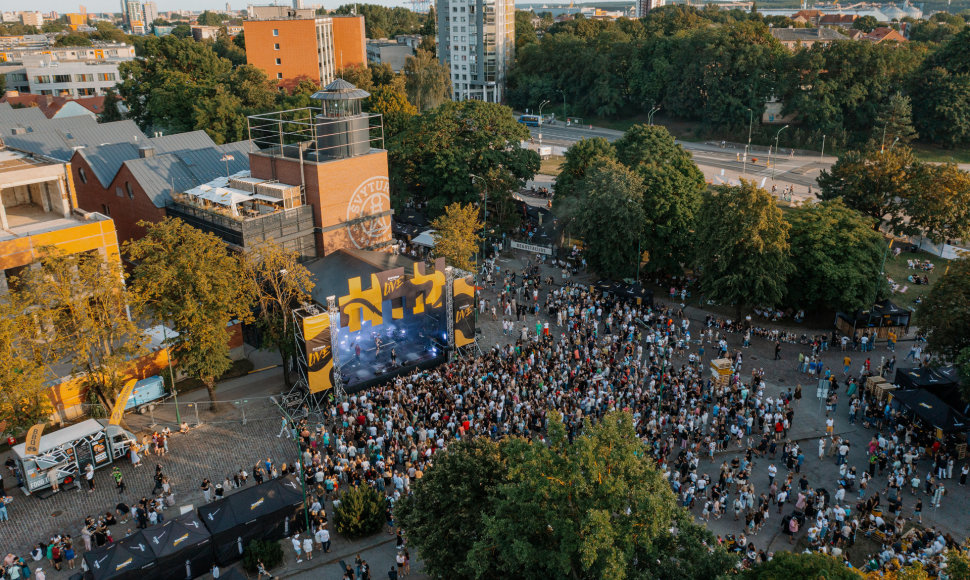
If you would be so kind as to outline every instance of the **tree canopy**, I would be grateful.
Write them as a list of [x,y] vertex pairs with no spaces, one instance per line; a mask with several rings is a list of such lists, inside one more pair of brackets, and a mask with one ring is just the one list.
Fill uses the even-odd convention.
[[829,170],[823,170],[818,179],[820,190],[817,196],[823,200],[841,198],[846,206],[857,210],[874,219],[877,225],[885,224],[898,227],[903,217],[903,200],[911,196],[914,177],[917,171],[916,160],[910,149],[904,146],[889,147],[882,151],[876,149],[868,151],[850,151],[842,155]]
[[643,179],[617,161],[600,158],[588,171],[581,188],[578,229],[585,242],[585,256],[591,268],[604,277],[613,278],[636,277],[639,264],[638,242],[644,226],[643,203]]
[[697,220],[695,263],[701,274],[700,287],[706,298],[727,305],[735,305],[739,314],[743,306],[774,306],[780,303],[785,293],[785,284],[791,269],[788,236],[790,226],[783,218],[770,193],[743,179],[740,186],[717,186],[705,196]]
[[162,129],[168,134],[203,129],[218,143],[237,141],[246,137],[246,115],[267,110],[274,106],[277,93],[261,70],[251,65],[233,66],[233,62],[217,55],[210,43],[201,43],[171,35],[162,38],[150,37],[145,40],[142,58],[120,64],[119,92],[129,109],[129,116],[145,131]]
[[230,253],[223,241],[213,235],[194,228],[177,219],[168,218],[159,223],[139,222],[138,226],[147,228],[144,238],[125,243],[125,251],[133,262],[132,289],[143,312],[162,323],[169,323],[179,335],[173,351],[179,367],[190,376],[200,379],[206,385],[211,401],[215,401],[215,380],[231,367],[229,355],[229,325],[232,320],[247,320],[251,317],[250,306],[253,302],[254,291],[246,276],[240,256]]
[[445,207],[445,212],[432,221],[435,257],[444,257],[449,265],[468,271],[475,269],[472,257],[479,249],[482,238],[479,232],[483,229],[484,223],[478,218],[479,212],[478,208],[471,204],[454,203]]
[[963,257],[950,262],[946,272],[929,291],[917,310],[921,329],[925,331],[929,349],[933,352],[945,358],[952,359],[970,346],[970,258]]
[[459,102],[446,102],[437,108],[413,118],[406,128],[388,142],[390,163],[392,194],[398,202],[405,199],[428,203],[433,215],[441,214],[446,206],[454,202],[469,203],[478,202],[480,191],[469,176],[476,175],[487,181],[487,204],[498,207],[510,200],[512,189],[535,174],[539,167],[538,154],[521,147],[520,142],[529,137],[528,129],[516,121],[510,109],[498,104],[470,100]]
[[595,425],[587,423],[571,443],[560,415],[550,411],[545,442],[508,439],[497,444],[486,441],[469,441],[449,449],[414,487],[412,496],[403,500],[398,510],[403,527],[434,577],[486,578],[515,577],[529,579],[564,578],[664,578],[716,576],[729,570],[735,560],[721,548],[706,548],[716,545],[710,533],[693,523],[689,515],[677,506],[671,488],[651,459],[652,455],[636,435],[629,413],[610,413]]
[[444,64],[440,63],[434,55],[427,51],[418,49],[413,56],[407,58],[402,72],[405,78],[405,87],[409,100],[423,112],[436,107],[450,98],[452,88],[449,70]]
[[870,307],[884,290],[885,280],[880,271],[888,242],[872,228],[872,220],[847,207],[839,199],[809,205],[790,211],[785,218],[790,225],[789,238],[790,246],[798,250],[791,252],[792,276],[786,287],[786,304],[803,308],[824,307],[835,310],[853,311]]

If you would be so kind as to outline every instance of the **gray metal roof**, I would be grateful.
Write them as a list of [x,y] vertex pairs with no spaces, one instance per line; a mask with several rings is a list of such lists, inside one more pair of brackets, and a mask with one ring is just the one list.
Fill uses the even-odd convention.
[[146,142],[147,139],[134,122],[126,120],[103,124],[98,124],[90,115],[52,120],[28,128],[26,133],[15,135],[5,132],[4,140],[9,147],[53,158],[68,163],[77,148],[97,146],[110,143],[135,142]]
[[203,131],[194,131],[186,133],[176,134],[119,143],[115,143],[83,149],[79,152],[92,169],[103,187],[107,187],[113,180],[124,163],[129,160],[139,159],[140,155],[139,148],[147,146],[154,147],[156,156],[181,151],[188,151],[214,147],[216,143]]
[[221,160],[226,153],[234,158],[228,161],[228,170],[230,174],[249,169],[249,160],[250,142],[244,141],[220,145],[212,145],[196,149],[185,149],[170,153],[147,158],[140,158],[124,161],[125,165],[156,207],[163,207],[171,201],[170,194],[172,190],[183,191],[225,175],[227,171],[227,163]]
[[341,78],[337,78],[321,90],[313,94],[310,98],[321,100],[353,100],[368,98],[371,94],[359,88],[347,81]]

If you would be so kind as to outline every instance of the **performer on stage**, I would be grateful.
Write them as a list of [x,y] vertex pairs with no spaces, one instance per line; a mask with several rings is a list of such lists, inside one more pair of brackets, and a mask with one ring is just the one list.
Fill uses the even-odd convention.
[[383,343],[380,336],[378,334],[375,338],[376,355],[374,356],[379,356],[381,348],[381,347]]
[[390,356],[391,358],[391,365],[396,367],[397,363],[397,357],[396,350],[392,347]]

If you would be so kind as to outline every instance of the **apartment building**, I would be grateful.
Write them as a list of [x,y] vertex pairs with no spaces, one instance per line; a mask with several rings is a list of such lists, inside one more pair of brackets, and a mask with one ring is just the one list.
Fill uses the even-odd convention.
[[249,9],[252,18],[244,22],[247,62],[263,70],[271,81],[275,81],[280,88],[290,89],[306,78],[322,85],[329,84],[335,77],[338,70],[353,65],[366,65],[367,59],[365,45],[363,16],[312,16],[314,10],[298,10],[277,6],[254,6]]
[[39,46],[35,38],[19,43],[3,40],[12,37],[1,37],[0,42],[0,74],[6,75],[6,89],[26,93],[59,96],[103,96],[106,90],[114,86],[120,80],[118,66],[123,62],[134,59],[136,50],[130,45],[109,43],[97,44],[91,47],[67,47]]
[[438,59],[450,68],[454,100],[478,99],[490,102],[502,102],[504,98],[504,86],[507,73],[513,62],[515,43],[514,0],[444,0],[438,4]]

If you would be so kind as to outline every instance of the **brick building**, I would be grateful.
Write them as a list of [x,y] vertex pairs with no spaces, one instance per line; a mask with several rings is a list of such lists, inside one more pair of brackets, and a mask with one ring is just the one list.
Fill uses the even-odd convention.
[[279,16],[274,12],[264,19],[247,20],[243,23],[246,43],[247,62],[263,70],[269,79],[281,87],[290,89],[304,79],[308,79],[322,86],[331,82],[340,69],[353,65],[367,65],[365,42],[363,16],[334,16],[302,17],[302,12],[291,11],[295,16]]

